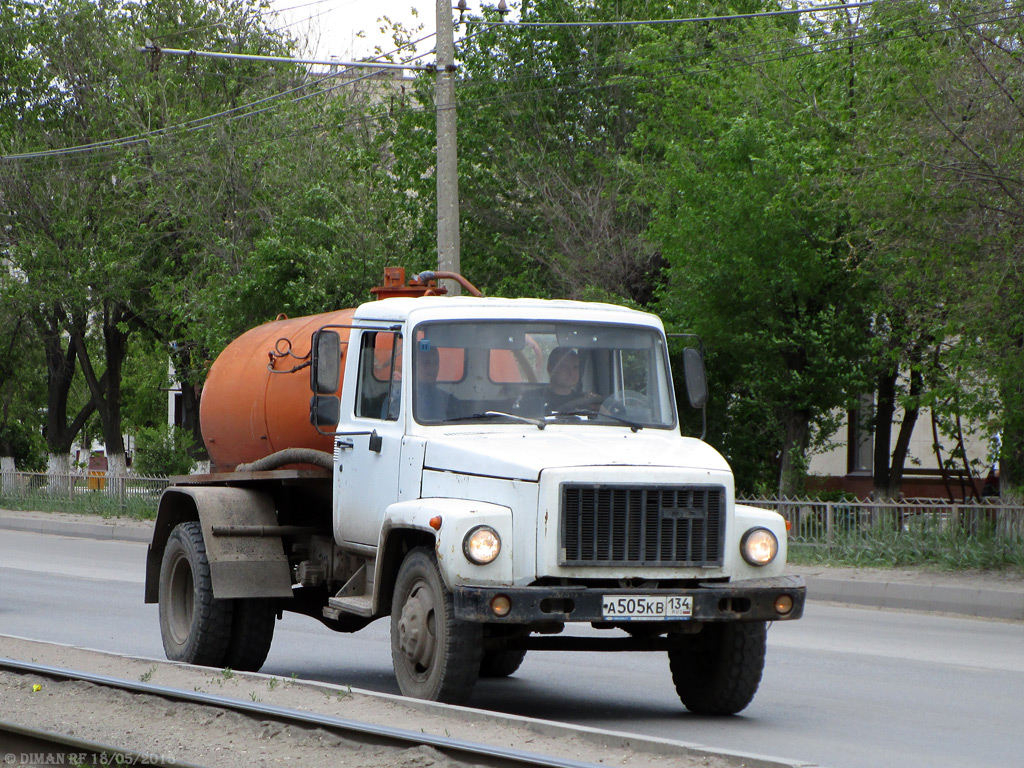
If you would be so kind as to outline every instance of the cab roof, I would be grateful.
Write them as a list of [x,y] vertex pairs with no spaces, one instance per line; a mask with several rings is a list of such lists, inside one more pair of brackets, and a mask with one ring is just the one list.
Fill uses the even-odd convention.
[[613,304],[556,299],[512,298],[457,296],[426,296],[417,298],[399,297],[364,303],[358,307],[354,319],[395,323],[416,323],[429,320],[455,320],[492,319],[593,322],[606,322],[652,326],[662,328],[661,321],[653,314]]

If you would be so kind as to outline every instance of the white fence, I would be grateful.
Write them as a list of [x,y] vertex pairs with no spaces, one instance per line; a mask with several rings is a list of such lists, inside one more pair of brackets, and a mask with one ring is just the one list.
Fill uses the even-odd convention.
[[61,511],[140,515],[149,510],[155,511],[159,497],[169,481],[165,478],[129,475],[116,477],[100,471],[86,471],[66,474],[33,473],[25,472],[0,472],[0,508],[19,509],[35,508],[44,511]]
[[895,502],[823,501],[813,500],[745,499],[739,503],[776,510],[790,523],[789,538],[791,543],[826,546],[832,546],[841,541],[848,543],[857,539],[875,538],[882,534],[943,534],[984,535],[1011,542],[1024,542],[1024,507],[994,503],[952,503],[927,499]]

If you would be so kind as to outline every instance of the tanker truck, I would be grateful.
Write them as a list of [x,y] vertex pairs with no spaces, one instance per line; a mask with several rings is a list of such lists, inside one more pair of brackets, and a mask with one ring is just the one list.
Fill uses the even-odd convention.
[[[466,281],[452,273],[422,273],[407,281],[403,270],[389,267],[375,299],[353,309],[267,323],[236,338],[213,363],[201,395],[200,420],[212,467],[207,474],[174,478],[162,495],[147,558],[145,601],[158,604],[162,641],[169,660],[255,672],[263,665],[283,611],[301,613],[342,634],[388,616],[394,673],[403,695],[451,703],[466,702],[479,677],[507,677],[534,651],[666,652],[673,685],[683,705],[694,713],[736,714],[752,700],[761,678],[769,623],[801,618],[806,594],[803,579],[785,574],[786,526],[781,515],[735,502],[733,476],[724,458],[700,438],[682,435],[664,325],[652,314],[604,303],[483,297]],[[701,349],[682,350],[688,405],[702,410],[707,394]],[[447,296],[437,279],[459,279],[473,295]]]

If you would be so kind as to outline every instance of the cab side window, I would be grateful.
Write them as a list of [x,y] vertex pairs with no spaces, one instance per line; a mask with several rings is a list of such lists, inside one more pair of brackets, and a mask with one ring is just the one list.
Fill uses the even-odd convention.
[[401,334],[389,331],[375,331],[362,333],[360,344],[357,389],[355,400],[355,416],[365,418],[395,420],[398,416],[400,400],[402,363],[401,354]]

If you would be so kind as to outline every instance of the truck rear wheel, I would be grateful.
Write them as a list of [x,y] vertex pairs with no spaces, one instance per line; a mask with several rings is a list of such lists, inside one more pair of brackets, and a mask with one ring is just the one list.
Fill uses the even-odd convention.
[[230,642],[222,665],[240,671],[257,672],[263,665],[271,647],[276,621],[276,610],[272,600],[261,598],[245,598],[232,600],[232,625]]
[[760,682],[765,661],[767,626],[764,622],[737,622],[733,623],[707,623],[698,634],[685,636],[685,644],[681,649],[668,652],[670,667],[675,688],[683,704],[693,713],[715,715],[731,715],[740,712],[752,701]]
[[159,614],[162,639],[167,659],[206,666],[222,666],[232,637],[232,603],[228,601],[214,599],[209,564],[200,524],[195,521],[178,524],[169,536],[162,559],[159,584]]
[[482,652],[482,625],[461,621],[455,618],[452,595],[445,587],[433,553],[423,547],[410,550],[399,570],[392,603],[391,622],[391,640],[393,664],[399,687],[404,696],[457,704],[468,700],[479,674]]

